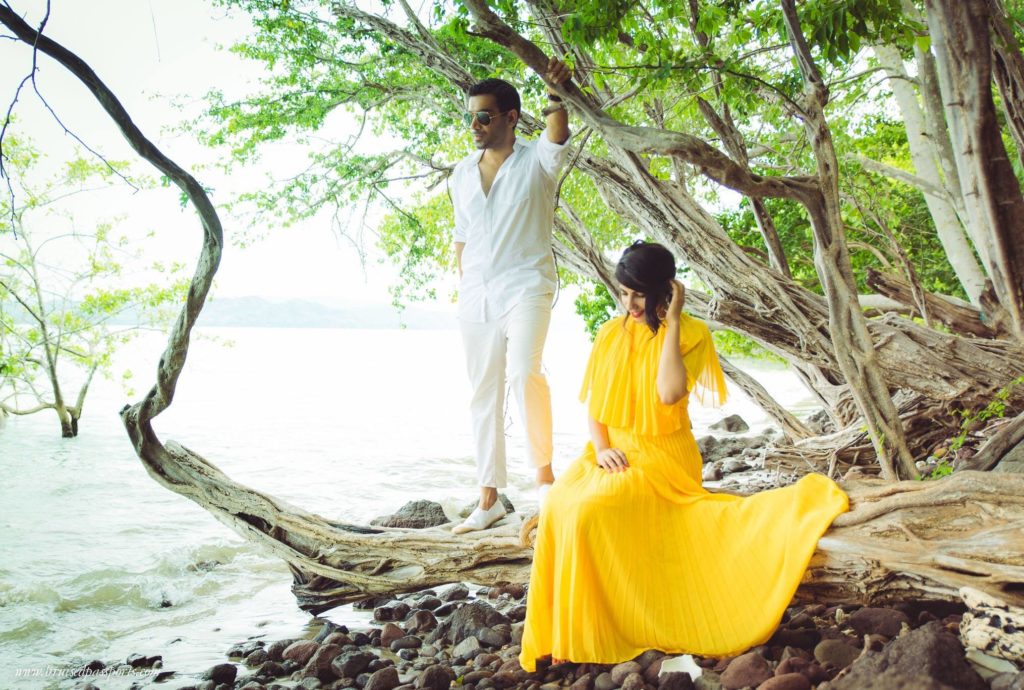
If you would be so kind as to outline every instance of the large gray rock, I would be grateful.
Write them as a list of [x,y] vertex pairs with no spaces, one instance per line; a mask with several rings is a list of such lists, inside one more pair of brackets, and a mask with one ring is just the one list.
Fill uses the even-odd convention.
[[749,430],[749,425],[738,415],[734,414],[726,417],[708,427],[713,430],[726,431],[732,433],[741,433]]
[[495,626],[502,623],[506,624],[510,622],[507,617],[486,602],[479,600],[474,600],[460,608],[452,614],[445,637],[449,644],[456,644],[468,637],[476,635],[481,629]]
[[396,667],[386,667],[372,673],[369,677],[363,690],[392,690],[401,684]]
[[882,651],[867,654],[849,667],[847,674],[832,683],[833,690],[943,690],[950,687],[959,690],[988,690],[988,685],[970,666],[965,659],[964,650],[958,638],[944,628],[940,622],[934,621],[891,641]]
[[408,502],[393,514],[373,519],[370,524],[376,526],[416,529],[420,529],[438,526],[449,522],[440,504],[429,500],[417,500]]

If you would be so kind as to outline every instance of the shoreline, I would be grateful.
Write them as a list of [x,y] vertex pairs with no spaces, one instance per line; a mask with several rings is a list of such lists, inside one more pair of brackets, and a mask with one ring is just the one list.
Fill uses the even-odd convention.
[[[655,650],[617,664],[564,663],[553,666],[540,662],[535,673],[524,672],[517,660],[525,615],[526,585],[504,584],[475,590],[460,583],[389,598],[372,598],[355,604],[357,610],[373,610],[372,624],[356,629],[326,621],[309,637],[267,641],[259,634],[225,649],[224,661],[204,670],[164,669],[160,655],[131,655],[124,663],[87,662],[72,687],[82,690],[104,689],[103,677],[128,676],[140,682],[133,687],[155,684],[180,690],[276,689],[443,690],[454,686],[468,690],[508,689],[543,690],[566,687],[576,690],[742,690],[850,690],[897,687],[966,690],[1017,690],[1024,686],[1024,673],[1001,659],[968,660],[957,633],[964,607],[949,603],[910,601],[886,607],[827,606],[823,604],[795,604],[789,608],[770,640],[733,658],[672,657]],[[672,669],[689,663],[690,673]]]

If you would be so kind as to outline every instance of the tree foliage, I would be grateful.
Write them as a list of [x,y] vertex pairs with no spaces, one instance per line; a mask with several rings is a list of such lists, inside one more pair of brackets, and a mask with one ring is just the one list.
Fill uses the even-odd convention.
[[[890,392],[904,388],[926,404],[980,392],[970,381],[991,393],[1020,372],[1013,364],[1021,337],[1012,261],[983,249],[1008,229],[969,222],[951,146],[953,134],[934,73],[946,75],[946,64],[932,57],[931,9],[895,0],[751,0],[626,3],[558,0],[437,2],[415,9],[403,0],[382,3],[374,12],[349,2],[319,0],[222,0],[253,17],[254,34],[233,49],[267,65],[263,89],[235,102],[211,93],[209,115],[191,125],[211,144],[225,146],[236,159],[249,160],[273,142],[312,143],[308,168],[247,200],[284,224],[329,209],[381,203],[391,214],[378,230],[380,244],[404,272],[395,300],[432,295],[435,278],[452,270],[447,175],[471,146],[459,119],[466,87],[480,78],[497,75],[518,85],[524,97],[523,137],[537,134],[544,85],[537,77],[547,55],[558,54],[575,67],[576,77],[563,91],[571,113],[575,113],[572,164],[559,185],[555,251],[564,281],[611,286],[610,261],[629,240],[642,235],[670,245],[690,271],[691,308],[794,363],[840,425],[862,418],[886,472],[896,456],[907,475],[915,471]],[[910,137],[893,96],[894,80],[911,80],[918,105],[927,114],[933,171],[916,170],[919,132]],[[856,293],[872,291],[872,270],[910,287],[897,311],[869,321],[856,309]],[[607,293],[585,287],[578,306],[591,329],[609,309]],[[894,47],[913,76],[891,75],[872,51],[878,46]],[[962,270],[974,263],[990,288],[984,297],[964,289]],[[1001,19],[999,0],[969,0],[997,28]],[[996,339],[994,348],[971,341],[940,341],[951,330]],[[931,200],[940,195],[956,212],[940,230]],[[1001,94],[1008,114],[1024,111],[1013,97]],[[949,237],[966,237],[953,264]],[[944,313],[941,330],[931,316]],[[1018,143],[1006,128],[1002,140]],[[947,345],[959,355],[939,355]],[[970,296],[970,309],[956,298]]]
[[[118,220],[102,221],[85,231],[64,208],[65,201],[82,194],[100,193],[109,185],[113,166],[80,158],[71,160],[49,178],[40,171],[40,155],[30,144],[8,133],[4,145],[8,173],[18,185],[18,207],[0,204],[0,263],[0,413],[23,414],[54,410],[64,437],[75,436],[94,375],[115,376],[115,353],[143,328],[165,325],[171,317],[169,309],[180,300],[188,287],[180,266],[155,263],[146,268],[149,277],[137,275],[141,255],[118,229]],[[130,386],[131,370],[122,369],[118,372],[125,387]]]

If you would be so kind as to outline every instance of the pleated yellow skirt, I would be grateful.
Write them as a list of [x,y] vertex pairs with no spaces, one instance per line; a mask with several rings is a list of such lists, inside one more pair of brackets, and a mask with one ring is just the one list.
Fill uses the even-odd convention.
[[835,483],[820,474],[808,475],[793,485],[743,498],[706,492],[700,483],[701,457],[689,428],[661,436],[640,436],[621,429],[609,429],[611,445],[624,450],[631,467],[623,473],[610,473],[597,466],[591,445],[552,486],[539,521],[520,662],[525,670],[534,671],[537,659],[547,656],[577,662],[614,663],[630,659],[648,649],[713,656],[733,655],[767,640],[777,626],[804,573],[818,541],[835,517],[848,509],[848,499]]

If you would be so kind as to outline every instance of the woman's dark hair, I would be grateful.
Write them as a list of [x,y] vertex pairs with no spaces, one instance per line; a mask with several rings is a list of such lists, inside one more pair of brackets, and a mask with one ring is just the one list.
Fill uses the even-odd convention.
[[615,276],[618,283],[632,290],[643,293],[645,300],[645,321],[653,333],[657,333],[661,323],[660,308],[667,306],[672,293],[671,281],[676,275],[675,259],[671,252],[662,245],[639,240],[626,248],[616,267]]

